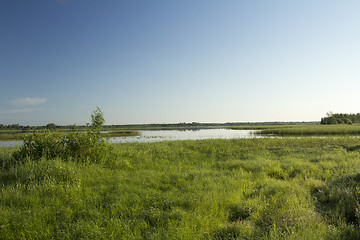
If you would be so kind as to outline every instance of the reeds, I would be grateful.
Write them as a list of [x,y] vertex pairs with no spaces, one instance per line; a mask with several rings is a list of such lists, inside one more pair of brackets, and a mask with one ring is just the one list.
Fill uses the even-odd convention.
[[265,128],[259,131],[258,134],[263,135],[267,135],[290,136],[308,136],[331,135],[360,135],[360,125],[347,125],[341,124],[343,125],[303,125],[285,126],[279,127]]

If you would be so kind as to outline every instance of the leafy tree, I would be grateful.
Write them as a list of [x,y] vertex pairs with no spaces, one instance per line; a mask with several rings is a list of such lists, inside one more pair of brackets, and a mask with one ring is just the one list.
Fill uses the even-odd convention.
[[344,121],[341,119],[337,119],[336,122],[337,120],[337,124],[344,124]]
[[321,124],[348,124],[359,123],[360,121],[360,116],[359,112],[358,114],[335,113],[329,112],[325,115],[328,117],[321,118]]
[[354,122],[349,119],[345,119],[344,123],[349,125],[354,124],[352,123]]
[[90,125],[93,130],[101,130],[101,128],[105,122],[105,120],[103,116],[103,113],[99,107],[97,106],[95,110],[92,112],[91,117],[91,125]]
[[56,129],[56,124],[52,123],[48,123],[46,126],[47,129],[52,130]]

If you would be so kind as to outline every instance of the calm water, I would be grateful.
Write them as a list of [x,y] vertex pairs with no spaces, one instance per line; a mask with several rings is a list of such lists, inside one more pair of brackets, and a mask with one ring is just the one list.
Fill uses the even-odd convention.
[[175,130],[156,130],[140,131],[142,136],[127,137],[123,137],[111,138],[111,142],[117,143],[132,142],[151,142],[169,140],[189,140],[212,139],[219,139],[219,138],[223,139],[244,138],[251,138],[255,137],[254,130],[242,130],[220,129],[203,129],[199,130],[181,130],[183,131]]
[[[255,137],[255,130],[242,130],[220,129],[202,129],[198,130],[158,130],[154,130],[140,131],[141,136],[117,137],[109,139],[114,143],[137,142],[151,142],[169,140],[189,140],[212,139],[220,139],[247,138],[251,138]],[[5,147],[18,146],[22,144],[22,141],[0,141],[0,146]]]
[[23,141],[17,141],[19,140],[13,141],[6,141],[0,140],[0,146],[3,147],[7,147],[18,146],[23,144]]

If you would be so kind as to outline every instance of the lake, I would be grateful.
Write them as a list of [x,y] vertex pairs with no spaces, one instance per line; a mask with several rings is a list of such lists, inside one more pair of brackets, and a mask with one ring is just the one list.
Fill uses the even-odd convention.
[[223,139],[244,138],[251,138],[255,137],[255,132],[257,131],[251,130],[243,130],[221,129],[198,129],[194,130],[152,130],[140,131],[141,136],[122,137],[110,138],[111,142],[115,143],[136,142],[150,142],[170,140],[190,140],[213,139],[219,139],[219,138]]
[[[246,138],[252,138],[256,137],[255,130],[243,130],[221,129],[197,129],[195,130],[148,130],[140,131],[141,136],[137,136],[119,137],[110,138],[110,142],[115,143],[138,142],[154,142],[158,141],[187,140],[215,139],[223,139]],[[0,146],[5,147],[18,146],[22,144],[22,141],[0,141]]]

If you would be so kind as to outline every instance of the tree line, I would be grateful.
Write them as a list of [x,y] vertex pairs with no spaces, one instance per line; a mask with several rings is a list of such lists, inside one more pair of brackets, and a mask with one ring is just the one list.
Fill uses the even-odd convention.
[[335,113],[329,112],[326,117],[321,118],[321,124],[347,124],[360,123],[360,113],[355,114],[339,113]]
[[18,124],[7,124],[9,125],[4,124],[0,124],[0,130],[20,130],[24,131],[31,130],[38,130],[47,129],[51,130],[56,129],[70,129],[74,128],[74,125],[67,126],[63,126],[57,125],[53,123],[49,123],[49,124],[42,126],[32,126],[26,125],[26,126]]

